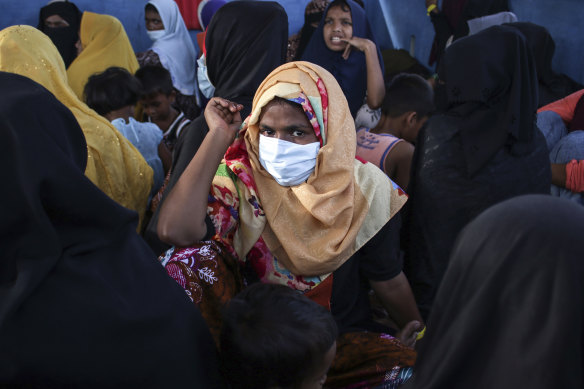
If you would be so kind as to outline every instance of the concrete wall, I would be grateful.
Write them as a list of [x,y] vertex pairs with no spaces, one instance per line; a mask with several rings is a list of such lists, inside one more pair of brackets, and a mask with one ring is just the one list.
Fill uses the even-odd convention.
[[[584,17],[584,0],[510,0],[511,7],[521,21],[530,21],[547,27],[556,41],[556,53],[554,59],[554,70],[567,74],[578,81],[584,84],[584,49],[584,34],[580,34],[581,28],[580,24]],[[367,14],[376,34],[378,42],[382,48],[402,48],[410,51],[413,36],[415,39],[415,56],[426,65],[433,36],[433,29],[425,10],[424,0],[365,0]],[[150,41],[145,32],[143,21],[143,7],[147,0],[76,0],[75,2],[81,10],[110,14],[119,18],[125,27],[135,50],[142,51],[150,47]],[[38,10],[49,0],[0,0],[0,29],[15,24],[25,24],[36,25],[38,21]],[[278,0],[285,8],[289,17],[289,30],[291,34],[296,32],[302,27],[304,7],[310,0]]]

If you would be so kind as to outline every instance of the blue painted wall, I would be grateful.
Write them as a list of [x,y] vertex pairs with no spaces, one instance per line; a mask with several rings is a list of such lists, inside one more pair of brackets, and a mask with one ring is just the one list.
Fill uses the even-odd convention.
[[[554,70],[567,74],[578,81],[584,84],[584,49],[584,36],[581,25],[584,20],[584,0],[510,0],[511,7],[521,21],[529,21],[545,26],[551,33],[556,43],[556,53],[554,59]],[[424,0],[365,0],[367,14],[376,34],[378,42],[382,48],[402,48],[410,51],[412,37],[415,37],[415,56],[426,65],[433,36],[433,28],[425,12]],[[125,27],[135,50],[142,51],[150,47],[150,41],[145,32],[143,21],[143,7],[147,0],[76,0],[75,3],[83,10],[111,14],[119,18]],[[49,0],[0,0],[0,29],[15,24],[25,24],[36,25],[38,21],[38,10]],[[304,7],[310,0],[278,0],[288,12],[290,34],[297,32],[302,27]]]

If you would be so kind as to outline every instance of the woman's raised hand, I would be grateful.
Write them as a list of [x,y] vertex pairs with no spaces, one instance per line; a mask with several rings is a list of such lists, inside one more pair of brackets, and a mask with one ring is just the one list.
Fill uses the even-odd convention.
[[375,44],[371,40],[364,38],[356,37],[352,37],[348,39],[340,39],[348,44],[347,45],[342,55],[343,59],[348,59],[351,51],[353,47],[360,51],[365,52],[368,50],[376,50]]
[[219,97],[213,97],[208,103],[204,112],[204,115],[210,131],[226,136],[232,141],[235,137],[242,123],[240,112],[243,107],[242,105]]

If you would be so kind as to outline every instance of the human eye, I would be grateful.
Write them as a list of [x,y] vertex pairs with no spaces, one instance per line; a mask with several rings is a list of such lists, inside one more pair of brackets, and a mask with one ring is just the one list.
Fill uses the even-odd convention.
[[324,20],[324,24],[332,24],[332,20],[331,18],[327,18]]
[[346,20],[343,20],[342,24],[343,22],[343,26],[344,25],[352,26],[352,21],[350,20],[344,19]]
[[300,129],[292,129],[290,132],[291,136],[296,137],[301,137],[307,134],[306,133],[306,132]]
[[275,135],[275,132],[271,129],[267,127],[260,127],[260,134],[264,136],[271,137]]

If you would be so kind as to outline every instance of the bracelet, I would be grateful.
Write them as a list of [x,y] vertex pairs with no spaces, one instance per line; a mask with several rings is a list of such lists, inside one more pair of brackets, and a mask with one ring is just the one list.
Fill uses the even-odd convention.
[[427,9],[427,15],[430,16],[431,12],[438,7],[437,6],[436,4],[431,4]]
[[425,326],[422,331],[417,334],[416,341],[417,341],[423,338],[425,334],[426,328]]

